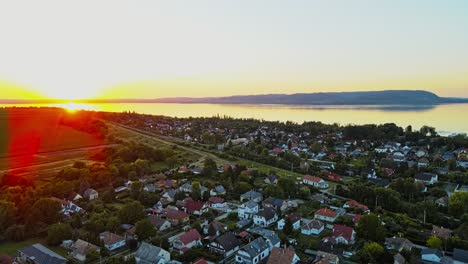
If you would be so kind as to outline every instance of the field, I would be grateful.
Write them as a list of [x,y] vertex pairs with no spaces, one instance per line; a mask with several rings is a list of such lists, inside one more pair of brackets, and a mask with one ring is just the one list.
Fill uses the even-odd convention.
[[63,110],[57,109],[35,108],[9,108],[7,109],[0,109],[0,172],[9,171],[13,171],[19,173],[24,173],[34,171],[43,173],[52,170],[56,170],[69,165],[78,160],[88,160],[90,156],[105,145],[104,140],[92,135],[61,124],[60,119],[65,115],[74,115]]

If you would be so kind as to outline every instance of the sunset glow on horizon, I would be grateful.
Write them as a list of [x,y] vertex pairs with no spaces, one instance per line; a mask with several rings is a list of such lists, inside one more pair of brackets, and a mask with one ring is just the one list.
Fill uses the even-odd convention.
[[223,96],[253,94],[385,90],[399,89],[428,90],[441,96],[468,97],[468,2],[455,0],[449,1],[301,1],[228,1],[91,1],[67,2],[54,0],[26,3],[16,1],[4,4],[0,10],[0,30],[2,38],[0,45],[0,99],[62,99],[68,101],[97,98],[102,99]]

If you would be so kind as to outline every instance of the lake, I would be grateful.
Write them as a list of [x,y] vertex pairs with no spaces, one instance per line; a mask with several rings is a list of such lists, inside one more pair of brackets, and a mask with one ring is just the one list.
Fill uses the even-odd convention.
[[[73,109],[82,109],[113,112],[132,111],[139,113],[177,117],[195,117],[228,116],[236,118],[253,118],[274,121],[291,121],[301,123],[305,121],[319,121],[325,123],[337,123],[342,125],[351,124],[380,124],[392,122],[403,127],[411,124],[415,130],[424,125],[434,126],[440,134],[445,135],[453,133],[468,133],[468,104],[449,104],[433,106],[382,106],[342,105],[338,106],[296,105],[244,105],[198,104],[171,104],[149,103],[114,103],[92,104],[71,104],[57,104],[51,105]],[[27,105],[16,105],[0,104],[0,107],[15,106],[29,106]],[[48,106],[46,105],[31,105],[35,106]]]

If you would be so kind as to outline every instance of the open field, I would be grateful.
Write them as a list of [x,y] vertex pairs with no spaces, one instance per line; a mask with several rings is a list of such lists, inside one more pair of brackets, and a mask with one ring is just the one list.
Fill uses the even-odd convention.
[[[38,243],[40,243],[46,246],[45,239],[37,238],[33,238],[20,242],[6,242],[0,243],[0,254],[4,254],[12,256],[16,256],[17,255],[17,251],[21,249],[32,245]],[[67,254],[66,250],[58,246],[56,247],[53,246],[49,246],[49,248],[60,255],[67,258]]]
[[60,121],[64,115],[74,115],[63,110],[55,109],[10,109],[0,109],[0,156],[6,156],[10,157],[24,155],[29,155],[46,152],[79,148],[83,147],[100,145],[104,143],[103,140],[92,135],[61,124]]
[[108,146],[103,139],[91,134],[77,130],[77,129],[61,124],[62,117],[73,114],[60,109],[46,108],[6,108],[0,110],[0,173],[10,172],[22,175],[46,177],[52,173],[72,164],[79,160],[88,162],[92,156],[104,147]]

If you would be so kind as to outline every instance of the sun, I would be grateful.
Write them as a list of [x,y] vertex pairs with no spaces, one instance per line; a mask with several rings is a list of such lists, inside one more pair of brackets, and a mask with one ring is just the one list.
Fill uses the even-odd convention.
[[68,113],[74,113],[80,110],[84,110],[93,111],[97,109],[93,106],[89,104],[76,103],[72,102],[68,102],[66,103],[61,103],[51,105],[53,106],[65,109]]

